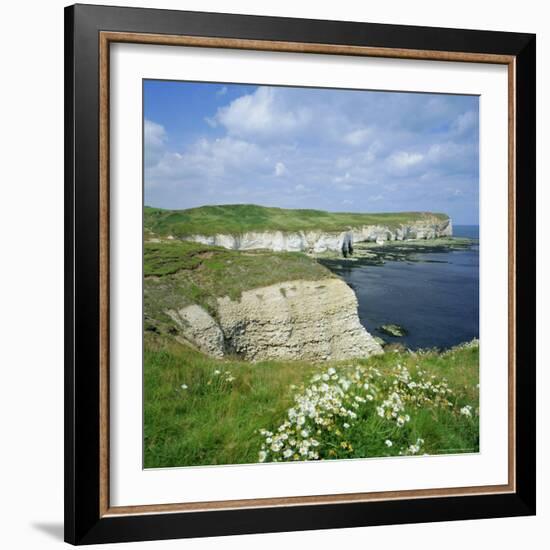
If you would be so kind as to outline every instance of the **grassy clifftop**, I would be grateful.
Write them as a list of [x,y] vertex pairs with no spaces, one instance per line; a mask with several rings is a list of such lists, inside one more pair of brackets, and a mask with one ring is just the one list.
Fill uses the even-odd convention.
[[180,236],[197,234],[208,235],[219,234],[240,234],[250,231],[273,231],[277,230],[290,232],[307,230],[342,231],[352,226],[373,225],[383,225],[391,228],[404,224],[425,220],[427,222],[437,220],[444,221],[448,219],[447,214],[423,212],[375,213],[339,213],[305,209],[285,209],[247,204],[249,205],[228,205],[206,206],[184,210],[167,210],[148,207],[144,207],[144,227],[146,231],[159,235],[169,235]]
[[190,304],[199,304],[216,316],[217,297],[227,296],[237,300],[243,291],[292,280],[318,280],[335,277],[332,272],[304,254],[293,252],[281,252],[259,251],[239,252],[192,242],[178,241],[166,241],[158,243],[146,242],[144,248],[144,299],[146,326],[147,330],[163,330],[169,328],[171,322],[164,312],[169,309],[178,309]]

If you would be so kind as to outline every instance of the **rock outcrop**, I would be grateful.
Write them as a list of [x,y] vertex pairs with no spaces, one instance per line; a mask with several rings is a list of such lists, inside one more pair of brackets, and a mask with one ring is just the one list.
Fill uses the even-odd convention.
[[353,291],[340,279],[333,278],[319,281],[289,281],[243,292],[240,300],[233,300],[228,297],[218,298],[217,321],[199,306],[189,306],[178,312],[169,313],[176,322],[180,332],[180,338],[190,342],[202,351],[213,356],[236,355],[250,361],[275,359],[282,360],[340,360],[382,353],[382,348],[360,323],[357,311],[357,300]]
[[171,310],[165,311],[175,323],[179,330],[177,338],[197,348],[204,353],[212,356],[221,358],[224,354],[224,335],[219,325],[203,308],[198,305],[192,304],[177,311]]
[[381,242],[396,240],[421,239],[432,239],[440,237],[452,236],[452,223],[451,219],[442,220],[435,217],[393,227],[378,225],[367,225],[359,227],[351,227],[345,231],[338,232],[314,231],[287,232],[279,231],[257,232],[246,232],[242,234],[191,235],[181,238],[188,240],[235,250],[267,249],[279,252],[283,251],[317,253],[329,251],[341,251],[345,244],[368,241]]

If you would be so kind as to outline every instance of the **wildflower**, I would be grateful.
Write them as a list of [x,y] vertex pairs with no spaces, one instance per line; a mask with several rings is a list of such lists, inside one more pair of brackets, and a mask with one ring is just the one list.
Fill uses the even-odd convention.
[[286,458],[287,458],[291,457],[293,453],[292,449],[287,449],[283,452],[283,456]]
[[344,423],[343,426],[346,430],[347,429],[350,427],[350,424],[348,423]]
[[182,390],[184,390],[188,389],[188,386],[186,384],[182,384],[181,387]]
[[259,453],[259,462],[264,462],[266,460],[267,456],[267,455],[266,451],[261,450]]
[[385,445],[389,448],[390,446],[391,448],[393,444],[391,440],[387,439],[385,441]]
[[218,375],[222,372],[218,369],[217,369],[216,370],[215,369],[213,373],[214,375]]
[[472,408],[470,405],[466,405],[460,409],[460,414],[465,416],[470,417],[472,416]]

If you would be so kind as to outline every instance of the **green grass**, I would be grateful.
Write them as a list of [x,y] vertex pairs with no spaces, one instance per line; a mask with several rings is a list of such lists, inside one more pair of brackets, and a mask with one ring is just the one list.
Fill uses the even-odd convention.
[[[200,465],[255,463],[265,438],[258,432],[263,428],[275,432],[286,419],[288,409],[294,405],[294,395],[311,385],[311,377],[333,366],[339,373],[351,368],[379,369],[379,387],[392,382],[397,363],[414,372],[419,365],[427,377],[434,376],[434,383],[446,379],[453,392],[449,397],[452,407],[424,406],[416,409],[406,406],[411,420],[402,428],[378,416],[375,411],[376,401],[357,408],[358,418],[344,434],[341,424],[335,424],[333,430],[317,437],[322,441],[323,458],[349,458],[395,455],[419,438],[424,440],[421,453],[437,454],[475,451],[479,450],[478,386],[478,346],[458,348],[442,353],[431,351],[414,355],[407,352],[394,352],[353,362],[315,364],[295,362],[262,362],[253,364],[231,359],[221,360],[213,359],[164,337],[147,335],[145,339],[144,362],[144,443],[146,468]],[[460,407],[472,406],[472,417],[459,414]],[[394,445],[389,449],[384,442],[390,438]],[[344,440],[349,447],[341,447]]]
[[163,236],[170,235],[178,237],[197,234],[208,235],[221,234],[242,234],[249,231],[272,231],[277,230],[289,232],[307,230],[342,231],[352,227],[378,224],[390,227],[396,227],[402,224],[423,220],[430,221],[443,221],[448,219],[447,214],[421,212],[377,213],[338,213],[305,209],[286,209],[245,204],[243,205],[228,205],[206,206],[184,210],[167,210],[148,207],[144,207],[144,228],[147,233]]
[[[289,384],[300,382],[306,374],[312,372],[313,366],[294,362],[253,364],[239,361],[213,359],[172,341],[148,337],[145,341],[144,364],[144,396],[145,468],[192,465],[256,463],[260,442],[257,429],[284,415],[286,409],[292,402],[288,389]],[[230,372],[236,379],[228,383],[226,372]],[[214,375],[214,370],[221,370],[220,375]],[[189,389],[180,388],[185,383]]]
[[148,331],[163,332],[170,330],[173,321],[165,314],[166,310],[179,309],[189,304],[198,304],[207,309],[212,315],[216,315],[218,297],[227,296],[237,300],[243,291],[270,285],[284,281],[299,280],[317,280],[335,277],[331,271],[303,253],[259,251],[241,252],[184,241],[164,241],[160,243],[146,242],[144,246],[144,293],[145,327]]

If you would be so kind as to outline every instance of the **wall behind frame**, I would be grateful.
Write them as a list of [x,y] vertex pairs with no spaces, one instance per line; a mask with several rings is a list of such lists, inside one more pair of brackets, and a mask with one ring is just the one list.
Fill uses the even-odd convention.
[[[24,3],[8,3],[2,11],[7,23],[1,36],[3,61],[0,95],[3,209],[0,218],[3,249],[0,291],[3,379],[0,388],[0,409],[3,431],[0,465],[2,530],[0,539],[7,548],[62,548],[63,488],[63,136],[63,7],[70,2],[29,0]],[[550,349],[544,344],[550,325],[545,313],[550,307],[550,291],[542,283],[550,278],[550,247],[543,241],[545,213],[550,207],[550,187],[541,183],[550,179],[550,162],[544,152],[550,148],[550,109],[543,98],[550,97],[550,83],[547,68],[550,64],[550,21],[540,1],[524,0],[519,10],[518,4],[504,1],[499,4],[469,0],[444,5],[434,0],[359,3],[352,0],[318,3],[268,0],[260,4],[251,0],[207,0],[101,1],[105,4],[388,23],[482,29],[537,33],[538,159],[538,317],[539,350],[538,357],[538,461],[539,496],[538,517],[278,534],[185,541],[185,548],[205,550],[240,550],[311,547],[320,549],[366,547],[430,549],[462,550],[487,544],[506,550],[547,539],[550,533],[550,477],[541,466],[548,461],[550,434],[550,401],[543,399],[542,390],[550,380],[541,366],[550,364]],[[126,544],[124,548],[181,549],[181,541]]]

